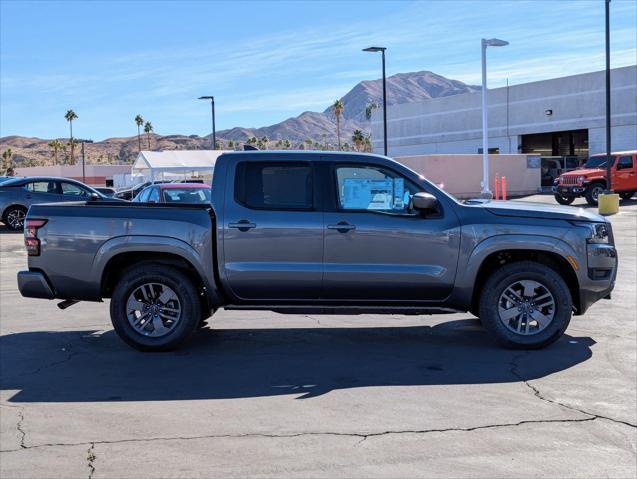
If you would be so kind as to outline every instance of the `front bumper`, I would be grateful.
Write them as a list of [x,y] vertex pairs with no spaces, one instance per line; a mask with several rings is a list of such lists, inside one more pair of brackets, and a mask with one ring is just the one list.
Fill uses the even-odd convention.
[[552,185],[552,192],[564,196],[581,196],[585,192],[586,188],[585,186],[569,185]]
[[582,314],[593,304],[601,299],[609,299],[615,284],[618,266],[618,260],[616,248],[611,244],[598,244],[592,243],[587,245],[587,270],[586,278],[581,280],[580,289],[580,302],[578,314]]
[[46,299],[54,299],[55,295],[48,281],[43,273],[38,271],[20,271],[17,275],[18,287],[22,296],[26,297]]

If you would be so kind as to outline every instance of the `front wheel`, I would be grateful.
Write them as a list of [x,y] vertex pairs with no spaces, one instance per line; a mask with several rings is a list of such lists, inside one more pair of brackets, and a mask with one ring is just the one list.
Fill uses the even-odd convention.
[[585,198],[587,202],[590,206],[598,206],[598,196],[604,192],[604,186],[599,183],[594,183],[588,187],[585,192]]
[[632,198],[632,196],[636,193],[631,191],[632,192],[625,192],[619,193],[620,198],[623,200],[628,200]]
[[570,205],[575,199],[575,197],[571,196],[563,196],[555,193],[554,197],[557,202],[562,205]]
[[509,348],[522,349],[537,349],[550,345],[561,337],[569,324],[572,312],[572,298],[568,287],[562,277],[554,270],[542,264],[530,261],[521,261],[508,264],[495,271],[488,279],[484,286],[480,300],[480,319],[485,327],[499,343]]
[[190,279],[180,271],[172,267],[161,265],[150,266],[146,264],[132,267],[125,273],[113,291],[110,308],[112,324],[120,338],[132,347],[142,351],[165,351],[174,349],[185,343],[192,335],[197,328],[201,317],[201,305],[196,288]]

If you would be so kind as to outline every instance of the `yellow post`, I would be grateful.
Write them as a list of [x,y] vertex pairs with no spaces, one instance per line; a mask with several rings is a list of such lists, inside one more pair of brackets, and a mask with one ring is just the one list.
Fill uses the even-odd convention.
[[619,209],[619,195],[615,193],[611,194],[600,194],[598,197],[598,210],[599,214],[604,215],[612,215],[618,213]]

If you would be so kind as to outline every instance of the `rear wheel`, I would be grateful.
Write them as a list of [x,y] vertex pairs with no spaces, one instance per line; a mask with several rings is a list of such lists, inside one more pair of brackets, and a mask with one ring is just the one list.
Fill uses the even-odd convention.
[[112,324],[121,339],[131,346],[142,351],[163,351],[175,349],[185,343],[192,335],[197,328],[202,315],[200,301],[196,288],[190,279],[180,271],[172,267],[161,265],[152,266],[145,264],[133,267],[124,274],[113,292],[110,307]]
[[563,196],[555,193],[554,197],[556,201],[560,204],[565,205],[570,205],[575,199],[575,197],[571,196]]
[[6,211],[4,215],[3,220],[6,226],[10,229],[14,231],[18,231],[23,230],[25,218],[27,213],[27,209],[21,206],[10,206]]
[[592,206],[598,206],[598,199],[599,195],[603,193],[604,189],[603,185],[599,183],[593,183],[586,189],[585,194],[585,198],[588,204]]
[[625,192],[619,193],[620,198],[623,200],[627,200],[631,199],[635,192],[631,191],[632,192]]
[[552,269],[542,264],[530,261],[521,261],[508,264],[495,271],[485,283],[480,300],[480,319],[485,327],[499,343],[507,347],[519,349],[538,349],[551,344],[561,337],[570,322],[572,311],[572,298],[568,287],[560,275]]

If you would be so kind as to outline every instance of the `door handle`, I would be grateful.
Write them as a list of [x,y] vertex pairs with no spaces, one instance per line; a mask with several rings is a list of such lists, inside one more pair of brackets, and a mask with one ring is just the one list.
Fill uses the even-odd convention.
[[251,222],[247,220],[240,220],[240,221],[228,224],[228,227],[231,228],[239,229],[239,231],[245,232],[253,228],[256,228],[256,224]]
[[344,221],[342,221],[336,224],[327,225],[327,229],[336,230],[341,233],[347,233],[348,231],[355,230],[356,226],[348,223]]

